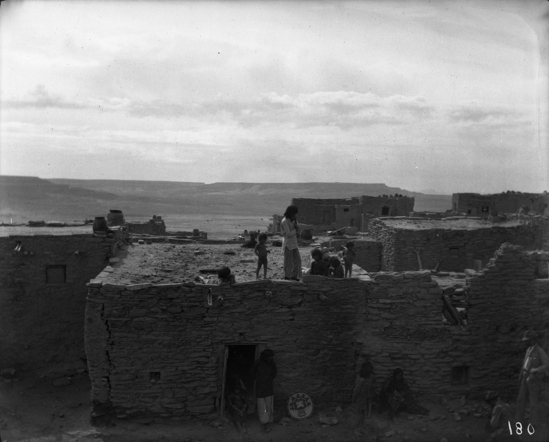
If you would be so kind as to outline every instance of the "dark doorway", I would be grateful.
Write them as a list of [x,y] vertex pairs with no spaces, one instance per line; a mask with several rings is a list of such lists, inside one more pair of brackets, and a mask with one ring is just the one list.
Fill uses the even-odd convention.
[[389,207],[387,206],[383,206],[381,212],[382,217],[384,215],[389,215]]
[[222,408],[226,413],[229,409],[226,398],[231,394],[236,386],[239,386],[247,400],[248,406],[248,413],[254,412],[255,402],[254,381],[252,373],[252,368],[255,361],[258,356],[257,351],[257,345],[253,344],[251,345],[227,345],[226,349],[225,374],[224,372],[225,379],[224,386],[225,384],[224,398]]

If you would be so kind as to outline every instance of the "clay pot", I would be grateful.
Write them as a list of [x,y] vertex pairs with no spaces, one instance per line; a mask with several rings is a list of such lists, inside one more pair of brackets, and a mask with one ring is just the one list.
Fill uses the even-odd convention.
[[95,217],[95,220],[92,228],[94,232],[105,232],[108,230],[107,223],[105,217]]
[[122,225],[125,223],[123,214],[121,210],[117,210],[113,209],[114,210],[110,210],[110,212],[107,216],[107,221],[108,225]]

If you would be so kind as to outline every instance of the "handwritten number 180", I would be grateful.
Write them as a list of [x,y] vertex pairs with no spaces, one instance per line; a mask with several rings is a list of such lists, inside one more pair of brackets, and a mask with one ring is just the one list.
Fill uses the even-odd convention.
[[[523,429],[521,422],[516,422],[515,425],[515,433],[518,435],[522,435]],[[529,435],[533,435],[535,433],[535,429],[531,423],[529,423],[527,427],[527,431]],[[510,433],[510,435],[513,435],[513,431],[512,426],[510,421],[508,421],[508,426]]]

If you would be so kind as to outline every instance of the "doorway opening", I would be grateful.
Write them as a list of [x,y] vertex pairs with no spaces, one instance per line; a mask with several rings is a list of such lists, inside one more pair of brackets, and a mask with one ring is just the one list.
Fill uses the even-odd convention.
[[255,384],[252,373],[253,364],[259,356],[260,346],[262,350],[265,347],[257,344],[248,344],[246,345],[227,345],[225,349],[225,357],[223,375],[223,385],[221,411],[223,413],[229,413],[229,407],[227,399],[237,385],[246,399],[248,406],[248,413],[255,412]]
[[382,216],[389,215],[389,207],[387,206],[383,206],[381,212],[381,214]]

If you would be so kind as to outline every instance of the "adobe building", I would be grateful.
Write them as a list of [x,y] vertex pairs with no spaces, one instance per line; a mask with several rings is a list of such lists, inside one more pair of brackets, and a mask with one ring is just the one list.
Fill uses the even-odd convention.
[[[549,326],[549,279],[536,278],[536,257],[517,246],[503,244],[481,271],[455,275],[455,284],[448,284],[448,273],[441,279],[430,271],[380,272],[370,274],[370,278],[333,279],[316,276],[305,278],[303,282],[272,280],[249,281],[228,286],[197,284],[188,281],[162,284],[134,283],[125,274],[125,263],[132,259],[131,247],[127,257],[115,266],[115,272],[104,274],[89,282],[86,311],[85,340],[94,406],[102,411],[109,410],[120,418],[139,416],[179,420],[220,411],[225,398],[230,366],[251,386],[249,368],[263,347],[275,350],[279,374],[275,382],[275,406],[283,407],[291,393],[307,392],[318,405],[349,403],[356,373],[363,361],[373,362],[379,385],[397,366],[404,369],[407,382],[421,395],[458,394],[480,399],[489,390],[498,390],[517,397],[516,376],[523,358],[522,335],[526,329],[546,330]],[[442,321],[443,294],[453,292],[459,284],[467,288],[469,305],[467,326],[450,325]]]
[[116,252],[126,241],[125,232],[119,231],[111,238],[93,236],[90,226],[85,228],[90,233],[71,233],[71,228],[47,228],[9,227],[1,229],[0,248],[0,369],[9,368],[29,370],[57,363],[74,362],[81,364],[80,358],[85,358],[84,339],[84,315],[87,291],[86,283],[105,269]]
[[382,218],[370,220],[369,235],[382,244],[381,270],[389,271],[420,270],[418,255],[421,262],[421,269],[435,269],[462,272],[466,269],[482,269],[500,246],[506,242],[523,246],[529,250],[549,250],[547,240],[547,222],[541,223],[534,228],[521,224],[518,220],[495,224],[484,220],[451,217],[439,220],[399,217],[395,218]]
[[292,199],[292,204],[297,206],[299,211],[297,215],[298,222],[318,226],[319,230],[339,229],[347,226],[356,228],[361,231],[366,231],[369,219],[384,216],[407,216],[414,209],[414,198],[400,195],[384,196],[364,196],[345,199],[318,199],[296,198]]
[[528,211],[539,214],[543,214],[549,205],[549,194],[546,192],[538,194],[509,191],[504,193],[492,194],[464,193],[454,193],[452,196],[452,211],[455,213],[462,213],[468,215],[485,217],[505,213],[517,213],[521,208],[526,207]]
[[147,222],[138,222],[134,221],[130,222],[125,222],[124,224],[128,230],[129,233],[136,234],[161,235],[166,235],[166,226],[164,221],[161,216],[152,215],[154,216]]

